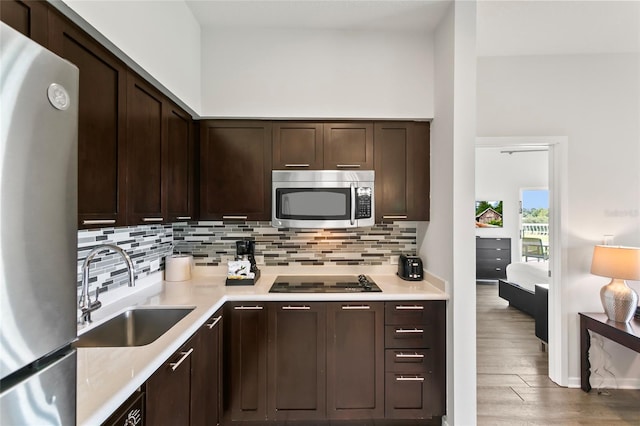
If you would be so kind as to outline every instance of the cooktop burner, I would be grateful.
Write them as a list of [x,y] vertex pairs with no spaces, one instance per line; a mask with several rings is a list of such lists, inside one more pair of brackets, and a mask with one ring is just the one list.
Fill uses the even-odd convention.
[[355,276],[351,275],[305,276],[289,275],[277,276],[269,292],[272,293],[332,293],[355,292],[380,292],[382,291],[372,279],[364,275]]

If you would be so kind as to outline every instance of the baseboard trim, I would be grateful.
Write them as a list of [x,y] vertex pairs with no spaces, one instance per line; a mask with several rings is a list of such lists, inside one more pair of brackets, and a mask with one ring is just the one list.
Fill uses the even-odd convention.
[[[599,389],[623,389],[636,390],[640,389],[640,378],[619,378],[615,379],[611,377],[606,378],[594,377],[592,374],[590,382],[594,390]],[[568,388],[581,388],[581,381],[580,377],[570,377],[568,381]]]

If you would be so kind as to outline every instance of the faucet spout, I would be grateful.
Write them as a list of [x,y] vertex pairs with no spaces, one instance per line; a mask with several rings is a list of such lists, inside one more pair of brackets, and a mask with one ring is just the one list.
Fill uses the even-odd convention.
[[101,307],[101,302],[98,300],[99,294],[97,290],[94,302],[90,301],[89,288],[89,271],[90,263],[98,253],[110,250],[119,254],[124,260],[127,266],[129,280],[128,287],[135,287],[135,278],[133,262],[124,249],[114,244],[103,244],[91,250],[85,259],[82,268],[82,292],[79,304],[79,308],[82,313],[80,320],[81,325],[91,322],[91,313]]

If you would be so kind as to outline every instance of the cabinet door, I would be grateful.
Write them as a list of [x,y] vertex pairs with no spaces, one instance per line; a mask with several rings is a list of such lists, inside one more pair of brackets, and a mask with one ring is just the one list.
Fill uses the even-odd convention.
[[298,122],[273,122],[273,169],[291,170],[310,169],[323,169],[323,125],[320,123]]
[[217,312],[197,333],[194,338],[194,349],[191,367],[191,417],[190,425],[195,426],[214,426],[220,424],[222,411],[221,407],[222,399],[221,387],[222,373],[222,312]]
[[145,426],[145,421],[144,392],[136,391],[126,402],[122,404],[120,408],[101,425],[103,426]]
[[269,305],[268,315],[269,319],[268,386],[268,415],[270,419],[283,420],[305,420],[324,419],[326,415],[326,312],[324,303],[274,303]]
[[2,0],[0,3],[0,20],[43,46],[48,47],[48,21],[47,17],[48,13],[48,7],[45,1],[25,0]]
[[229,120],[206,120],[201,122],[200,157],[200,201],[201,205],[200,218],[212,220],[271,220],[271,166],[272,162],[271,123],[263,121]]
[[78,142],[78,228],[113,226],[121,226],[126,224],[125,162],[126,158],[125,129],[126,87],[126,70],[123,64],[87,35],[65,19],[52,12],[50,13],[49,36],[50,48],[57,54],[75,64],[80,69],[79,92]]
[[194,349],[190,340],[146,381],[146,420],[148,425],[189,425],[190,413],[190,388],[191,366],[191,355]]
[[159,223],[164,221],[166,211],[164,193],[163,170],[166,170],[166,137],[165,122],[163,112],[163,97],[152,87],[130,72],[127,81],[127,173],[128,197],[127,201],[128,217],[128,223],[132,225],[144,223]]
[[327,418],[334,419],[384,418],[384,306],[383,302],[365,303],[327,303]]
[[349,123],[324,123],[324,169],[347,169],[372,170],[374,166],[373,124],[369,122],[353,122]]
[[224,377],[225,391],[224,399],[227,413],[231,420],[262,421],[266,420],[267,410],[267,316],[265,305],[260,303],[232,303],[225,307],[225,341],[224,346],[228,377]]
[[384,220],[429,220],[429,187],[430,183],[429,146],[429,123],[399,122],[381,122],[375,124],[375,132],[374,141],[375,145],[376,201],[376,221],[380,222]]
[[168,151],[167,160],[167,168],[165,176],[167,181],[167,207],[168,221],[178,221],[191,220],[194,213],[194,182],[195,160],[193,126],[193,119],[181,109],[167,101],[167,147]]

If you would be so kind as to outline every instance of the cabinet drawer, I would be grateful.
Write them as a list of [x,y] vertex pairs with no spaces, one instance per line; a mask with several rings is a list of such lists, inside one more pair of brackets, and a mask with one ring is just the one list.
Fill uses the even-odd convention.
[[408,301],[404,302],[387,302],[385,305],[385,325],[407,325],[424,324],[428,322],[432,317],[429,303],[421,302],[415,302]]
[[395,348],[427,348],[431,347],[433,333],[430,327],[425,327],[425,325],[387,325],[385,328],[385,347],[390,349]]
[[385,352],[385,372],[404,373],[430,373],[432,368],[432,359],[430,349],[419,349],[415,350],[411,349],[387,349]]
[[511,238],[476,238],[476,248],[480,249],[481,248],[501,248],[506,249],[510,248],[511,244]]
[[398,418],[404,419],[415,418],[423,418],[432,416],[430,388],[431,375],[422,373],[418,374],[407,374],[393,373],[387,372],[385,376],[385,418]]
[[486,266],[478,265],[476,269],[476,278],[487,278],[491,279],[506,278],[506,267],[494,266]]
[[503,249],[498,248],[494,249],[476,249],[476,261],[510,261],[511,257],[511,251],[508,249]]

